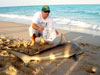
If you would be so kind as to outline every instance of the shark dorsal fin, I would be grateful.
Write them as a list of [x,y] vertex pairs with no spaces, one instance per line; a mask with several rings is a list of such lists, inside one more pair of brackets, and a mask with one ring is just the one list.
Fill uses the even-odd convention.
[[60,44],[62,44],[67,43],[67,39],[65,38],[64,34],[61,33],[61,39],[59,43]]

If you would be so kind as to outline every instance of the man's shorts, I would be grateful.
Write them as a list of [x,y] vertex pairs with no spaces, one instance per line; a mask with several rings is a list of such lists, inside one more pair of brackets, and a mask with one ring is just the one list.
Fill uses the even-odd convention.
[[44,34],[42,32],[34,29],[30,26],[29,29],[29,34],[31,38],[34,33],[36,36]]

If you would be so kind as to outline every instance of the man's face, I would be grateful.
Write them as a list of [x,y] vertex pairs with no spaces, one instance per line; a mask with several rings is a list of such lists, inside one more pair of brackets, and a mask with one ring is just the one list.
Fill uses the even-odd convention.
[[44,11],[46,12],[42,11],[42,16],[45,20],[49,15],[50,11]]

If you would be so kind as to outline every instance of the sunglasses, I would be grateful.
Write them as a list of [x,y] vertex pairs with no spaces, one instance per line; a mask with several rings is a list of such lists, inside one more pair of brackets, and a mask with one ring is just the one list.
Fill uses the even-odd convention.
[[50,13],[50,11],[43,11],[46,13]]

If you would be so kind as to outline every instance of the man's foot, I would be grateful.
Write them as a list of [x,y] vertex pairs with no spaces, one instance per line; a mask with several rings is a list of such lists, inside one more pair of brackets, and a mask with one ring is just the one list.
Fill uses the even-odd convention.
[[42,37],[40,45],[44,45],[42,44],[46,43],[45,39],[43,38]]

